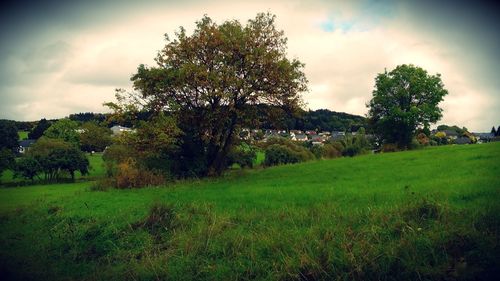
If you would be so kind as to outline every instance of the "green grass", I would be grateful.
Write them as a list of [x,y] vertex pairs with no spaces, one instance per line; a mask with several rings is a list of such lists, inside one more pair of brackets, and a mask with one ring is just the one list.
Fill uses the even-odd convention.
[[499,273],[500,179],[500,143],[476,145],[434,147],[423,150],[327,160],[255,170],[235,170],[223,178],[181,182],[164,187],[128,190],[90,191],[90,183],[68,184],[0,189],[0,273],[12,279],[56,280],[60,279],[113,280],[381,280],[493,280]]
[[18,131],[19,140],[21,140],[28,139],[28,133],[30,132],[26,131]]

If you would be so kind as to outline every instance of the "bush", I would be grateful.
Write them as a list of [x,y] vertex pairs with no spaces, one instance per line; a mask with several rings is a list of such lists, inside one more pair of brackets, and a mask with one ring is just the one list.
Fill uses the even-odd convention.
[[423,146],[420,142],[420,141],[415,138],[413,138],[409,146],[409,149],[419,149],[423,147]]
[[429,145],[430,139],[423,133],[419,133],[416,137],[416,139],[420,145],[426,146]]
[[114,183],[116,188],[138,188],[142,187],[160,185],[164,183],[165,181],[164,177],[152,171],[142,169],[137,166],[135,161],[129,158],[124,162],[118,164],[117,169],[116,175],[114,177],[115,181]]
[[396,144],[388,143],[387,144],[383,144],[382,147],[382,152],[395,152],[399,150],[397,145]]
[[323,156],[323,150],[324,152],[323,146],[319,145],[312,145],[310,148],[310,150],[316,158],[317,159],[321,159]]
[[96,181],[90,186],[90,190],[93,191],[106,191],[115,186],[116,184],[114,178],[103,178]]
[[265,150],[265,155],[264,166],[271,166],[283,164],[288,164],[301,162],[314,159],[314,155],[309,150],[304,147],[292,144],[288,146],[283,144],[272,144]]
[[235,147],[232,149],[228,155],[227,164],[228,167],[232,166],[233,164],[237,164],[242,168],[248,167],[252,168],[254,162],[256,158],[256,153],[254,149],[248,146],[244,146],[240,145],[240,146]]
[[322,157],[327,158],[335,158],[340,157],[342,156],[341,147],[337,146],[339,145],[331,144],[325,144],[322,148]]
[[360,129],[356,135],[346,134],[343,139],[337,142],[336,146],[339,147],[341,152],[343,156],[347,156],[352,157],[361,154],[365,154],[369,151],[371,147],[369,142],[365,134],[364,128],[360,128]]

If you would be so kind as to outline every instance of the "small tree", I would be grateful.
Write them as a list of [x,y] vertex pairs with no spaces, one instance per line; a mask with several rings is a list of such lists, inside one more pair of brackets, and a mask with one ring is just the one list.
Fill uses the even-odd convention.
[[401,148],[408,148],[418,127],[427,127],[441,118],[442,114],[442,109],[438,107],[444,96],[448,93],[441,80],[440,74],[430,75],[422,68],[411,65],[400,65],[390,72],[385,72],[377,75],[373,97],[367,105],[369,108],[368,116],[370,124],[373,128],[375,133],[379,135],[385,143],[395,143]]
[[100,126],[94,121],[90,122],[87,122],[82,125],[82,132],[79,137],[80,139],[80,144],[82,151],[90,152],[94,151],[101,152],[108,146],[112,144],[111,135],[112,133],[110,129],[105,127]]
[[40,165],[46,180],[59,180],[62,172],[68,172],[73,180],[75,176],[75,171],[79,171],[83,174],[88,174],[89,162],[85,155],[74,145],[59,139],[51,139],[46,137],[42,137],[37,141],[27,153],[26,157],[33,157]]
[[15,166],[14,177],[23,177],[27,179],[30,179],[33,183],[35,175],[36,176],[42,172],[42,167],[38,161],[33,157],[29,156],[25,156],[20,158],[17,162]]

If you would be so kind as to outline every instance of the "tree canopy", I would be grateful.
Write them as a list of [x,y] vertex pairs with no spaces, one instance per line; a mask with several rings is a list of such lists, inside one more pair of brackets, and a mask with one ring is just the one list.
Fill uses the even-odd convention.
[[0,177],[4,170],[8,169],[12,167],[14,163],[14,153],[18,146],[18,138],[19,138],[18,134],[17,129],[14,122],[9,120],[0,120]]
[[69,119],[60,119],[49,127],[43,134],[45,136],[49,138],[65,140],[63,141],[74,144],[77,146],[79,145],[79,134],[76,130],[78,129],[78,123]]
[[[59,180],[61,176],[61,172],[66,172],[74,179],[75,171],[79,171],[83,174],[88,174],[89,162],[85,154],[78,149],[75,145],[67,142],[59,138],[55,138],[41,137],[28,151],[24,157],[34,159],[39,165],[35,165],[32,160],[28,160],[21,162],[18,169],[20,175],[29,176],[37,173],[33,169],[39,168],[40,172],[44,172],[46,180]],[[31,179],[33,177],[27,177]]]
[[36,125],[31,131],[28,135],[28,138],[31,139],[37,139],[43,136],[44,132],[51,126],[51,122],[44,118],[39,121],[38,121]]
[[18,141],[19,137],[18,134],[18,130],[16,126],[14,121],[6,120],[0,120],[0,149],[2,149],[15,150],[18,146]]
[[112,133],[110,129],[106,127],[100,126],[97,122],[93,121],[89,121],[82,125],[82,131],[79,136],[80,144],[82,151],[89,152],[96,151],[101,152],[108,146],[112,144],[111,137]]
[[437,106],[448,92],[446,90],[439,74],[433,75],[429,75],[426,70],[416,66],[404,64],[396,67],[393,71],[378,74],[375,80],[375,87],[371,101],[367,105],[369,108],[368,118],[376,134],[380,136],[385,143],[395,143],[401,148],[408,148],[416,131],[420,127],[429,128],[430,124],[439,120],[442,116],[442,109]]
[[167,43],[156,57],[157,66],[151,67],[140,65],[137,72],[132,78],[135,90],[139,93],[136,98],[141,100],[147,110],[157,111],[168,110],[174,114],[184,135],[183,142],[183,151],[191,153],[197,148],[200,162],[206,163],[206,168],[201,170],[201,174],[219,175],[225,167],[225,161],[239,129],[253,120],[249,111],[250,105],[263,104],[274,105],[291,112],[302,105],[301,93],[307,90],[305,75],[302,70],[304,66],[299,60],[286,58],[286,39],[283,32],[275,28],[275,15],[260,13],[244,26],[236,20],[227,21],[219,25],[206,16],[196,23],[195,31],[190,36],[182,26],[175,35],[175,39],[171,40],[166,36]]

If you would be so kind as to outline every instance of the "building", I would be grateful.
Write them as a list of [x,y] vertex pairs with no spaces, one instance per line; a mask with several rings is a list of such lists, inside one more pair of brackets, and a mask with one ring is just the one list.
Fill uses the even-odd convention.
[[114,136],[115,136],[122,134],[124,132],[131,132],[135,131],[130,128],[117,125],[114,126],[110,128]]
[[18,152],[23,154],[37,141],[33,139],[28,139],[26,140],[19,141],[19,143]]

